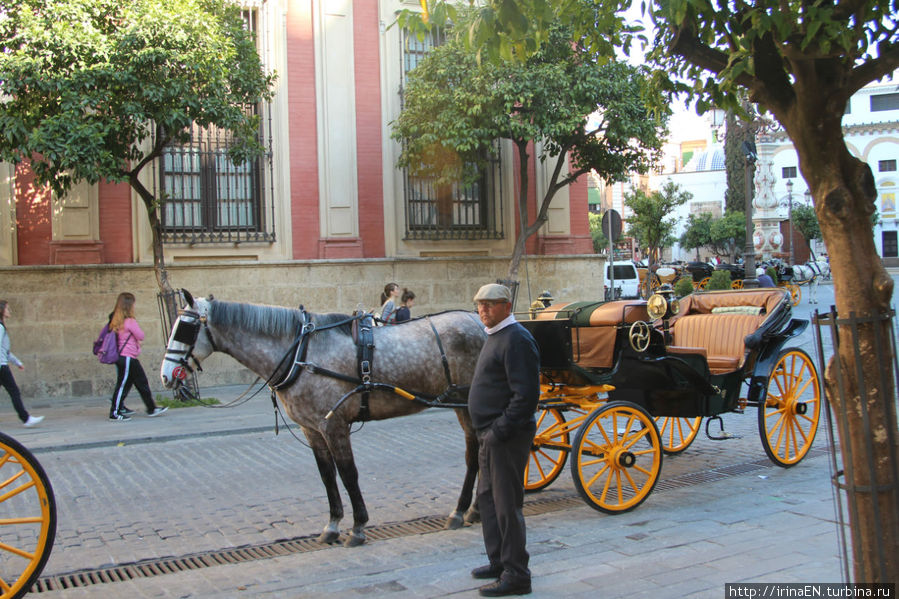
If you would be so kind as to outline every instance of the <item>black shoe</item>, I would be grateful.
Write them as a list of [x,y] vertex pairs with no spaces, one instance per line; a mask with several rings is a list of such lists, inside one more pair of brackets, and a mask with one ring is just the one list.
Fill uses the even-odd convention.
[[115,415],[110,415],[109,418],[112,421],[130,421],[131,419],[130,417],[122,414],[113,414]]
[[499,579],[503,571],[503,567],[500,565],[495,565],[490,564],[476,568],[471,571],[471,576],[476,579]]
[[514,583],[501,579],[491,584],[480,587],[479,592],[481,596],[495,597],[502,596],[531,594],[532,590],[530,581]]
[[135,414],[135,411],[124,406],[119,409],[119,414],[121,414],[127,416],[131,416]]

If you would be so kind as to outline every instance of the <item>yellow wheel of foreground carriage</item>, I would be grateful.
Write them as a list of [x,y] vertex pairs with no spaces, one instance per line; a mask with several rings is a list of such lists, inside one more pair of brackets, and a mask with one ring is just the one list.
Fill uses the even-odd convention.
[[51,552],[56,533],[56,507],[52,488],[40,464],[28,450],[13,438],[0,432],[0,590],[2,599],[17,598],[25,594],[40,574]]
[[553,408],[539,411],[537,423],[537,430],[525,472],[524,490],[528,492],[536,491],[544,488],[553,482],[563,470],[567,460],[570,449],[569,431],[563,413],[559,410]]
[[695,439],[701,427],[702,417],[689,418],[683,417],[656,417],[655,421],[658,427],[661,439],[663,451],[668,454],[676,454],[683,451],[689,447]]
[[759,406],[758,423],[762,444],[769,458],[776,464],[783,467],[790,467],[801,461],[809,451],[814,440],[818,426],[821,406],[821,388],[818,374],[811,359],[805,351],[793,348],[783,351],[768,381],[766,397],[763,404]]
[[588,416],[576,434],[572,450],[574,455],[571,466],[575,486],[584,500],[595,509],[608,513],[619,513],[628,511],[636,507],[646,499],[656,484],[661,470],[662,456],[661,442],[655,422],[646,410],[634,404],[623,402],[612,402],[596,409]]

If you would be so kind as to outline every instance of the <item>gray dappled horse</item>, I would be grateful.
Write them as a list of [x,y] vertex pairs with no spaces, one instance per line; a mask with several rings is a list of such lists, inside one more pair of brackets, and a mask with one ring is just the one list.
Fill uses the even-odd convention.
[[[182,290],[186,304],[172,330],[161,369],[162,382],[168,389],[180,385],[190,367],[189,358],[198,363],[214,351],[224,352],[268,382],[277,395],[290,418],[299,424],[311,447],[329,500],[330,520],[319,537],[320,542],[335,542],[339,536],[339,523],[344,513],[336,478],[339,474],[352,504],[354,524],[345,544],[351,547],[365,542],[364,528],[369,518],[358,482],[358,476],[350,441],[350,425],[358,420],[363,406],[359,355],[351,326],[365,321],[359,317],[336,314],[314,314],[295,309],[194,298]],[[417,413],[430,406],[453,404],[466,440],[466,475],[457,505],[447,524],[448,529],[460,527],[472,502],[472,492],[478,468],[477,439],[465,404],[468,388],[486,334],[476,315],[466,311],[450,311],[386,327],[363,327],[375,347],[367,362],[371,365],[367,420],[378,420]]]

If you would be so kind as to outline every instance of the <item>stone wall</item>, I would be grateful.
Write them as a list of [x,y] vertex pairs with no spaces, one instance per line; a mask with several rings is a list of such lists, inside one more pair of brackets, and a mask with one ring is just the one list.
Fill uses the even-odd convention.
[[[136,295],[136,316],[147,336],[140,358],[154,391],[162,392],[158,372],[168,334],[162,330],[153,268],[141,265],[93,265],[73,266],[0,267],[0,299],[9,300],[12,316],[8,323],[13,353],[25,363],[25,371],[13,370],[25,398],[105,395],[111,393],[115,380],[115,367],[99,363],[91,351],[92,343],[111,312],[119,291],[130,291]],[[473,307],[471,299],[480,285],[506,277],[508,259],[487,257],[424,258],[315,261],[311,262],[174,264],[168,268],[171,283],[198,296],[214,295],[218,299],[295,307],[301,304],[313,312],[351,312],[359,306],[370,311],[378,306],[379,295],[386,282],[395,281],[417,293],[413,317],[444,310]],[[522,264],[520,290],[516,310],[524,311],[543,289],[551,291],[557,302],[599,298],[602,291],[602,264],[598,256],[530,256]],[[248,383],[256,377],[225,354],[213,354],[204,363],[204,372],[199,375],[201,386]]]

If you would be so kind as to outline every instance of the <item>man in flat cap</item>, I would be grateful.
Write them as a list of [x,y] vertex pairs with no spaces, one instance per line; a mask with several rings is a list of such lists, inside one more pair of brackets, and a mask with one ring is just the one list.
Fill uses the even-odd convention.
[[534,337],[512,316],[511,293],[507,287],[497,284],[488,284],[480,288],[474,298],[479,316],[485,326],[488,337],[477,362],[469,394],[469,411],[480,442],[477,504],[481,515],[483,535],[489,564],[473,569],[472,576],[479,579],[496,578],[495,582],[479,588],[482,596],[522,595],[532,592],[523,512],[524,474],[536,428],[535,413],[539,397],[539,353]]

